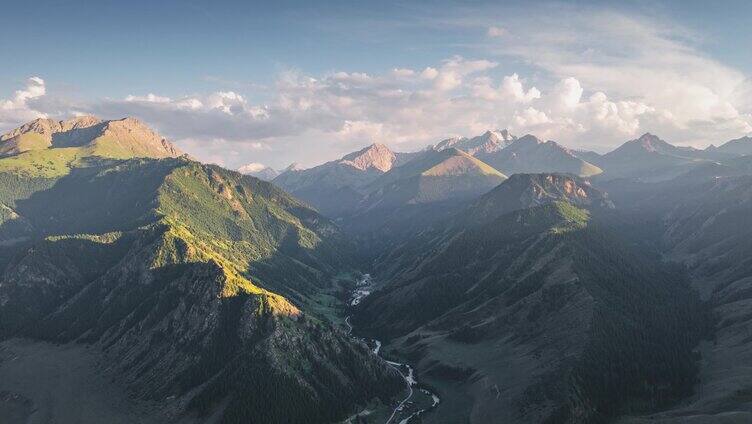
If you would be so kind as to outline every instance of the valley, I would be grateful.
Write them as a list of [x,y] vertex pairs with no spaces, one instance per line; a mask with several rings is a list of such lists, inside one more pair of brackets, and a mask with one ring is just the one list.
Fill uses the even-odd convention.
[[[397,153],[378,143],[310,169],[290,168],[267,181],[192,160],[139,121],[81,117],[68,121],[37,120],[7,134],[0,163],[0,347],[0,418],[26,422],[177,422],[242,422],[331,423],[543,423],[742,422],[752,410],[747,371],[752,364],[749,241],[752,211],[750,158],[737,153],[745,140],[706,151],[678,148],[648,133],[605,155],[579,153],[530,135],[517,137],[502,129],[475,137],[447,139],[418,152]],[[75,408],[75,397],[87,398],[83,410]]]
[[[395,423],[406,424],[412,420],[433,409],[440,403],[440,398],[434,393],[425,388],[420,388],[413,369],[410,365],[385,359],[385,362],[398,372],[403,379],[407,388],[407,392],[404,398],[398,401],[386,420],[386,424]],[[369,295],[374,288],[372,277],[368,274],[364,274],[356,283],[354,291],[350,295],[349,306],[357,306],[363,299]],[[354,329],[350,322],[349,314],[344,321],[348,335],[352,336],[359,342],[363,342],[372,347],[372,352],[376,355],[382,356],[382,342],[375,339],[366,339],[353,336]],[[365,416],[362,412],[351,418],[350,421],[356,418],[370,415],[370,411]],[[381,418],[381,417],[370,417],[368,421]]]
[[2,2],[0,89],[0,424],[752,424],[752,54],[752,1],[412,0],[351,1],[39,0]]

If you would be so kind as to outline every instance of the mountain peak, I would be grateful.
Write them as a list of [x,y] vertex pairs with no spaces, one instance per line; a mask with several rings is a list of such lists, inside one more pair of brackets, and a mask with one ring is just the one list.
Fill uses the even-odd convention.
[[489,140],[500,141],[507,141],[515,137],[511,135],[507,129],[503,129],[499,130],[487,130],[481,137],[485,138]]
[[716,148],[719,152],[738,155],[748,155],[752,154],[752,136],[744,136],[739,138],[729,141]]
[[144,157],[176,157],[183,154],[168,141],[139,120],[130,117],[117,120],[104,121],[92,115],[83,115],[64,120],[57,120],[42,118],[24,124],[0,137],[0,155],[5,156],[14,155],[29,151],[59,148],[84,148],[82,156],[97,156],[119,158]]
[[428,146],[434,150],[443,150],[454,146],[459,144],[468,139],[464,137],[454,136],[456,137],[451,137],[443,140],[433,146]]
[[74,129],[87,128],[98,124],[102,122],[100,119],[90,115],[82,115],[66,120],[55,120],[48,118],[37,118],[14,129],[7,133],[0,136],[0,140],[4,141],[25,134],[33,133],[51,137],[53,134],[69,131]]
[[648,132],[647,132],[638,138],[626,142],[613,151],[608,153],[606,156],[613,156],[629,152],[630,154],[653,153],[673,153],[671,152],[682,150],[682,148],[676,147],[654,135]]
[[647,132],[637,139],[638,143],[644,148],[649,151],[658,151],[663,144],[669,144],[662,140],[658,137],[648,132]]
[[356,168],[364,171],[371,168],[376,169],[382,172],[388,172],[392,167],[396,158],[396,154],[386,146],[378,143],[374,143],[356,152],[351,153],[343,157],[340,162],[345,163]]
[[98,124],[102,122],[102,120],[92,115],[81,115],[61,122],[60,123],[63,129],[64,130],[69,129],[90,127]]
[[280,174],[279,172],[272,168],[261,163],[252,162],[239,167],[237,170],[240,174],[249,175],[266,181],[270,181]]
[[520,144],[530,144],[535,145],[544,143],[542,140],[535,136],[531,134],[527,134],[517,139],[517,143]]
[[473,156],[479,153],[490,153],[498,151],[506,147],[516,140],[516,137],[510,134],[508,130],[505,129],[501,130],[489,130],[478,136],[469,139],[464,137],[455,137],[443,140],[433,147],[434,150],[443,150],[451,147],[455,147],[468,153]]
[[287,172],[292,172],[301,171],[305,169],[297,162],[293,162],[285,168],[283,169],[282,173]]
[[550,173],[542,173],[538,174],[515,174],[511,176],[504,182],[480,198],[472,208],[475,212],[475,219],[492,219],[496,217],[515,210],[524,209],[558,201],[565,201],[577,206],[605,208],[612,208],[613,204],[607,198],[606,194],[592,187],[588,181],[570,174]]

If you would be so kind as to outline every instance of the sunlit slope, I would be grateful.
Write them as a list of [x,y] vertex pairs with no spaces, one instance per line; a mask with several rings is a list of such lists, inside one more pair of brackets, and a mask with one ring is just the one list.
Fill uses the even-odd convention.
[[418,158],[385,174],[370,185],[370,192],[362,202],[361,210],[397,207],[412,204],[423,204],[456,199],[471,198],[487,191],[505,180],[506,176],[490,166],[462,151],[452,148],[439,151],[428,151]]
[[64,121],[56,121],[48,119],[38,119],[0,136],[0,172],[10,172],[31,177],[53,178],[67,174],[70,169],[83,166],[95,158],[124,159],[140,157],[159,158],[179,156],[183,154],[168,141],[139,121],[133,118],[127,118],[119,120],[103,121],[94,117],[86,116]]
[[[5,245],[6,263],[0,284],[0,335],[18,335],[62,342],[83,341],[97,345],[106,352],[123,383],[144,398],[157,400],[175,395],[174,414],[209,414],[221,409],[224,422],[242,422],[251,415],[263,422],[330,422],[339,420],[376,396],[386,397],[401,386],[394,372],[372,356],[366,347],[356,344],[313,311],[317,294],[329,289],[334,275],[353,266],[352,250],[332,223],[270,184],[237,173],[183,159],[136,159],[76,168],[47,187],[15,200],[13,211],[31,227],[24,238]],[[0,235],[9,227],[8,220],[0,226]]]

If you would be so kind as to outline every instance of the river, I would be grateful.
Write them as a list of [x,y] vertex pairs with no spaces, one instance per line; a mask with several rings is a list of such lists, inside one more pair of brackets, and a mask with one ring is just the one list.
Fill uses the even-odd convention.
[[[403,379],[408,390],[407,396],[398,403],[385,423],[386,424],[391,424],[402,415],[407,406],[414,406],[407,403],[414,397],[416,391],[413,387],[418,388],[418,383],[413,369],[410,365],[387,360],[380,354],[382,345],[381,341],[374,339],[366,339],[358,338],[352,335],[353,328],[350,322],[350,315],[344,319],[348,329],[348,335],[358,340],[365,341],[369,346],[373,346],[372,351],[375,355],[382,357],[387,364],[398,372]],[[362,278],[358,280],[350,298],[350,306],[356,306],[373,291],[373,282],[370,274],[365,274]],[[424,388],[419,388],[420,392],[431,399],[432,404],[428,407],[422,408],[416,406],[416,410],[400,420],[398,424],[408,424],[410,420],[435,407],[440,403],[440,397]]]

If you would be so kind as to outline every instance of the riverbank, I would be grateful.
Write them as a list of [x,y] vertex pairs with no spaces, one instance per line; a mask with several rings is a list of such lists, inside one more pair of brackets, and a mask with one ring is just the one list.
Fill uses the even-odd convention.
[[[405,395],[394,407],[384,424],[391,424],[396,423],[405,424],[435,408],[440,402],[440,397],[426,388],[419,385],[413,368],[408,364],[398,362],[384,358],[382,350],[382,341],[357,337],[353,333],[354,329],[350,321],[349,314],[344,320],[346,331],[352,337],[367,344],[375,355],[379,356],[402,376],[406,386]],[[373,280],[369,274],[365,274],[357,281],[348,303],[352,307],[356,306],[373,291]],[[366,419],[368,415],[363,416],[359,414],[355,416],[368,422],[378,422]]]

